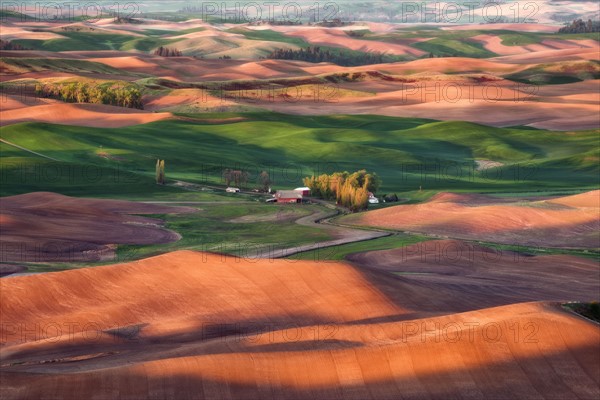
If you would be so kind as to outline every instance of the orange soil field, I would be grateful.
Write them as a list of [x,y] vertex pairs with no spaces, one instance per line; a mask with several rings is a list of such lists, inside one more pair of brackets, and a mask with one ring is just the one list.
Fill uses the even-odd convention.
[[426,241],[396,249],[366,252],[351,254],[346,259],[364,269],[385,271],[395,276],[393,290],[390,284],[386,293],[411,309],[423,312],[464,312],[487,307],[533,301],[587,301],[600,297],[600,267],[596,260],[566,255],[553,255],[533,256],[497,248],[493,248],[458,240],[447,239]]
[[26,39],[41,40],[60,39],[65,37],[59,34],[51,32],[43,31],[34,31],[31,26],[22,27],[3,20],[2,27],[1,36],[2,40]]
[[344,218],[345,223],[380,227],[405,231],[419,232],[444,236],[526,246],[599,248],[600,226],[598,202],[600,191],[596,190],[572,197],[540,201],[516,202],[510,199],[502,199],[479,195],[459,195],[448,193],[437,194],[425,203],[412,205],[402,205],[361,213]]
[[162,220],[132,215],[128,214],[156,214],[190,212],[196,210],[192,208],[162,206],[126,201],[74,198],[53,193],[37,192],[1,198],[0,225],[2,229],[2,248],[0,254],[2,262],[52,261],[59,262],[96,261],[114,258],[115,244],[142,244],[165,243],[179,240],[179,234],[162,228]]
[[94,104],[72,104],[56,102],[55,103],[32,106],[28,106],[6,110],[0,107],[0,126],[32,121],[59,124],[78,125],[82,126],[114,128],[147,123],[161,120],[171,118],[172,114],[167,112],[159,113],[152,113],[147,111],[106,105]]
[[357,51],[390,53],[388,54],[420,56],[426,53],[416,48],[408,46],[415,41],[415,39],[406,39],[403,44],[397,43],[388,43],[366,40],[356,39],[348,36],[344,30],[327,28],[314,27],[278,26],[274,26],[270,29],[283,33],[288,36],[299,37],[313,45],[327,46],[344,48]]
[[[375,114],[391,116],[429,118],[443,120],[462,120],[494,126],[528,125],[537,128],[555,130],[598,129],[598,79],[570,84],[531,86],[507,80],[503,76],[552,62],[582,62],[598,58],[598,43],[593,41],[566,41],[554,40],[527,50],[510,45],[511,50],[524,53],[482,60],[460,57],[422,59],[409,62],[351,67],[343,67],[326,63],[313,64],[305,62],[282,60],[223,60],[182,57],[165,58],[147,54],[112,51],[83,51],[56,53],[25,51],[6,52],[12,57],[26,56],[61,57],[90,60],[132,73],[151,75],[179,82],[225,81],[304,77],[359,72],[384,75],[350,82],[331,83],[323,87],[328,97],[316,102],[313,94],[292,102],[283,98],[273,101],[251,98],[219,99],[198,97],[196,93],[190,95],[183,92],[146,95],[144,100],[149,111],[190,112],[203,112],[226,108],[237,112],[240,107],[261,108],[279,112],[304,115],[341,114]],[[168,113],[144,114],[132,110],[84,109],[97,114],[83,114],[79,105],[70,105],[68,109],[53,112],[55,107],[30,108],[27,112],[7,113],[2,114],[2,125],[29,120],[93,126],[98,121],[103,126],[122,126],[147,122],[169,117]],[[32,79],[75,76],[61,72],[45,71],[3,75],[0,80]],[[135,76],[122,76],[118,79],[135,80]],[[565,64],[557,64],[554,68],[570,68]],[[342,30],[333,30],[341,34],[345,35]]]
[[177,31],[201,27],[211,28],[211,25],[199,19],[191,19],[179,22],[173,22],[140,18],[141,24],[125,24],[115,23],[114,18],[106,18],[97,21],[93,25],[105,29],[116,29],[126,31],[133,33],[139,31],[143,31],[149,29],[172,31]]
[[[0,279],[0,399],[216,399],[566,399],[600,399],[600,325],[562,308],[563,301],[599,301],[600,269],[596,260],[566,255],[531,256],[466,242],[472,240],[529,246],[598,248],[600,239],[600,190],[583,194],[540,201],[442,193],[421,204],[396,206],[344,217],[344,222],[456,238],[423,242],[398,249],[351,254],[346,262],[250,259],[184,250],[123,264]],[[290,44],[255,41],[224,30],[241,26],[228,23],[218,27],[196,20],[177,23],[141,19],[139,24],[119,24],[111,18],[93,23],[2,21],[2,39],[59,39],[62,29],[91,29],[95,32],[139,35],[145,29],[174,30],[204,27],[203,31],[187,33],[172,45],[191,54],[232,55],[233,60],[162,57],[131,51],[2,51],[2,57],[78,59],[105,64],[129,75],[46,71],[0,63],[0,81],[76,77],[133,81],[148,76],[183,82],[269,79],[358,72],[383,73],[386,79],[371,74],[355,82],[340,81],[334,102],[317,102],[309,95],[296,102],[224,100],[194,88],[144,95],[145,111],[93,104],[72,104],[7,95],[0,99],[0,126],[27,121],[114,128],[166,119],[187,107],[222,108],[250,105],[293,114],[369,114],[469,121],[498,126],[528,125],[541,128],[570,130],[598,128],[598,80],[540,87],[529,102],[514,101],[530,96],[502,76],[548,63],[598,59],[598,42],[587,40],[548,40],[528,46],[507,46],[497,37],[486,34],[473,38],[501,56],[484,60],[458,57],[421,59],[410,62],[352,67],[281,60],[257,60],[257,56]],[[197,211],[193,209],[113,200],[71,198],[49,192],[1,198],[0,226],[2,230],[0,275],[25,271],[22,263],[39,261],[82,262],[114,259],[116,245],[164,243],[180,239],[178,233],[164,229],[160,220],[136,215]],[[392,44],[349,37],[343,30],[362,29],[359,25],[340,28],[268,26],[273,30],[319,45],[414,56],[426,53],[409,46],[419,37]],[[449,30],[484,29],[555,32],[558,26],[539,24],[493,24],[443,27]],[[399,26],[393,23],[364,23],[372,32],[390,32]],[[445,97],[457,84],[467,89],[456,102]],[[484,94],[486,83],[502,89],[495,102]],[[544,4],[541,22],[564,5]]]
[[523,46],[515,45],[506,45],[502,43],[502,37],[491,35],[479,35],[469,39],[482,43],[484,48],[494,53],[501,55],[507,55],[542,52],[542,51],[564,49],[580,49],[582,48],[590,50],[598,50],[598,42],[593,40],[545,40],[540,43],[532,44]]
[[[426,59],[403,64],[386,65],[386,71],[406,80],[394,82],[378,79],[330,85],[336,91],[331,93],[333,101],[316,101],[312,95],[295,102],[283,101],[257,101],[253,98],[246,102],[215,99],[183,93],[146,97],[147,110],[170,110],[173,106],[194,105],[203,108],[233,106],[237,103],[267,108],[276,111],[298,114],[363,113],[409,117],[420,117],[447,120],[464,120],[496,126],[530,125],[539,128],[565,130],[598,128],[597,94],[589,92],[599,84],[598,80],[570,84],[539,87],[533,94],[527,86],[476,72],[488,69],[503,73],[515,72],[529,66],[468,59]],[[347,71],[363,72],[376,70],[377,66],[346,68],[326,64],[317,66],[306,63],[269,60],[258,62],[233,61],[217,69],[216,60],[196,61],[189,60],[167,61],[160,67],[150,58],[111,57],[95,59],[120,68],[128,68],[132,71],[147,73],[156,67],[157,71],[172,79],[190,81],[193,71],[202,70],[201,75],[194,75],[194,79],[214,79],[218,80],[286,77],[336,73]],[[99,121],[120,126],[166,118],[168,114],[144,114],[131,110],[121,110],[121,115],[114,115],[113,108],[108,115],[98,115],[102,119],[69,118],[69,114],[53,114],[54,121],[78,125],[93,124]],[[46,108],[28,110],[28,118],[48,122]],[[27,117],[12,113],[2,122],[6,124],[27,120]],[[340,92],[339,88],[363,92],[368,96]],[[402,77],[405,73],[416,71],[430,74]],[[579,98],[559,96],[560,92],[580,94]],[[442,75],[448,70],[469,75]],[[483,84],[477,81],[484,78]]]
[[[76,52],[64,52],[60,58],[84,59],[104,64],[131,72],[142,73],[158,76],[172,75],[179,80],[192,82],[204,80],[255,79],[279,78],[361,71],[384,71],[390,74],[409,74],[430,72],[443,73],[506,73],[515,72],[530,67],[533,63],[521,63],[496,61],[496,59],[485,60],[460,57],[425,59],[403,62],[347,67],[326,63],[312,63],[290,60],[227,60],[197,59],[190,57],[167,58],[139,53],[133,55],[127,52],[105,51],[78,51]],[[51,56],[43,52],[26,51],[27,57],[38,56]],[[10,52],[10,57],[18,57],[26,52]],[[49,71],[47,75],[52,76],[55,72]],[[592,49],[587,49],[587,54]]]
[[[530,87],[491,75],[513,73],[528,68],[531,64],[513,64],[501,62],[463,58],[425,59],[411,62],[346,68],[333,65],[274,60],[255,62],[230,61],[219,68],[215,65],[218,60],[188,60],[166,61],[155,68],[160,74],[179,80],[194,80],[207,79],[214,80],[284,78],[348,72],[365,72],[382,70],[394,76],[397,82],[381,79],[369,79],[352,83],[331,84],[331,99],[316,102],[313,95],[297,101],[257,101],[252,97],[246,102],[243,98],[235,101],[250,106],[257,106],[280,112],[296,114],[376,114],[394,116],[430,118],[444,120],[463,120],[496,126],[530,125],[538,128],[564,130],[598,128],[598,111],[597,94],[587,92],[599,85],[597,80],[580,83],[537,87],[533,93]],[[187,99],[179,93],[174,99],[168,94],[151,100],[148,109],[156,110],[196,103],[198,107],[210,108],[236,105],[229,102],[225,104],[204,100],[198,103],[197,96],[191,96]],[[131,61],[131,71],[149,73],[157,61],[145,58],[140,65],[140,60],[120,57],[95,60],[125,69]],[[583,89],[582,98],[562,97],[544,94],[552,90],[570,92]],[[342,93],[339,89],[363,91],[367,96],[362,94]],[[452,75],[445,74],[452,70]]]
[[[0,279],[1,346],[2,399],[56,398],[69,399],[94,398],[261,399],[395,399],[486,398],[592,399],[600,396],[600,330],[597,324],[566,311],[554,303],[522,303],[455,314],[431,313],[414,306],[408,286],[385,271],[357,268],[346,264],[282,260],[251,260],[187,251],[180,251],[131,263],[30,276]],[[446,294],[439,291],[437,301],[443,302]]]
[[490,60],[506,63],[525,64],[540,64],[563,61],[586,60],[598,60],[598,45],[592,48],[586,47],[564,49],[546,50],[535,52],[510,55],[497,57]]
[[[535,93],[536,89],[505,80],[495,81],[487,86],[463,79],[456,77],[444,80],[422,79],[407,83],[385,84],[387,92],[382,92],[368,96],[357,96],[343,94],[339,89],[349,89],[364,90],[379,88],[376,83],[343,84],[329,87],[322,91],[327,94],[317,101],[311,96],[292,103],[284,101],[264,102],[258,104],[273,111],[305,115],[348,114],[374,114],[401,117],[429,118],[443,120],[460,120],[501,127],[523,125],[527,125],[542,129],[559,130],[597,129],[600,125],[597,117],[598,107],[595,94],[586,94],[581,99],[560,97],[542,97]],[[598,87],[598,81],[584,82],[591,87]]]
[[[572,48],[548,50],[484,59],[475,59],[462,57],[428,58],[411,61],[352,67],[344,67],[326,63],[312,63],[289,60],[230,60],[196,59],[192,57],[167,58],[141,53],[132,53],[120,51],[71,51],[62,53],[39,51],[4,51],[3,56],[16,58],[23,57],[27,58],[36,57],[84,59],[90,61],[102,63],[132,72],[147,73],[158,77],[167,73],[177,75],[184,81],[197,81],[201,78],[210,78],[215,81],[224,68],[228,74],[236,73],[241,75],[237,78],[250,77],[259,78],[293,76],[308,74],[312,75],[335,72],[378,70],[393,73],[437,72],[444,73],[477,72],[512,72],[539,64],[560,61],[598,59],[598,44],[587,40],[584,47],[576,46]],[[267,67],[272,73],[279,71],[280,75],[270,76],[259,73],[251,66],[256,66],[257,70]],[[521,69],[517,64],[522,64]]]
[[558,198],[556,198],[551,200],[552,203],[561,204],[567,206],[579,208],[600,208],[600,191],[594,191],[592,192],[584,193],[576,195]]

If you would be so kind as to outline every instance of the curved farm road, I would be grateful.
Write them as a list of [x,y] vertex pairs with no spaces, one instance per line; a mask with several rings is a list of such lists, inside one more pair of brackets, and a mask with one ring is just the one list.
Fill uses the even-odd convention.
[[[329,212],[324,210],[316,211],[309,215],[299,218],[295,222],[300,225],[313,227],[317,227],[328,232],[334,239],[326,241],[322,241],[304,245],[274,250],[272,256],[274,258],[281,258],[290,256],[298,253],[351,243],[370,240],[391,235],[391,233],[379,230],[370,230],[340,226],[333,224],[328,220],[338,214],[336,207],[324,202],[316,201],[333,210]],[[258,256],[250,258],[260,258]]]
[[[339,225],[331,223],[329,219],[339,214],[337,208],[333,205],[323,201],[311,200],[330,209],[332,211],[319,210],[295,220],[296,224],[322,229],[331,235],[333,239],[325,241],[319,241],[314,243],[286,248],[274,249],[268,254],[268,258],[284,258],[298,253],[351,243],[370,240],[378,238],[392,235],[392,233],[374,228],[363,229]],[[148,201],[144,203],[155,204],[187,205],[216,204],[223,203],[218,201]],[[248,258],[265,258],[265,253],[261,253],[244,256]],[[226,202],[226,204],[231,204],[254,203],[252,201]]]

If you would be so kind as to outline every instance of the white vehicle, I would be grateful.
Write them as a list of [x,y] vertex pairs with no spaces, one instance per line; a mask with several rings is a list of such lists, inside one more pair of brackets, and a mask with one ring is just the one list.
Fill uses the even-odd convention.
[[231,193],[239,193],[240,191],[240,189],[239,188],[231,187],[227,187],[226,190],[226,192]]
[[368,195],[368,203],[373,204],[377,204],[379,203],[379,199],[371,192],[369,192]]

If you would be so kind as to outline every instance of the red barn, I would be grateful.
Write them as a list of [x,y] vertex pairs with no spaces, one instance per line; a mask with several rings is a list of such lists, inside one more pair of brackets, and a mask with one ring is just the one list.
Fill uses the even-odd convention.
[[280,190],[275,194],[275,198],[276,198],[278,203],[302,203],[303,195],[301,192],[298,192],[294,190]]

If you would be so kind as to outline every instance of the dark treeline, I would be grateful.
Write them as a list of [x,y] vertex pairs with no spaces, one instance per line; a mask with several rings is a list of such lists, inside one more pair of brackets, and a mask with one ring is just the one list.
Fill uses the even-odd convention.
[[355,37],[360,38],[365,36],[367,32],[368,31],[360,30],[353,30],[349,31],[346,31],[346,34],[350,37]]
[[138,19],[127,17],[116,16],[114,19],[113,23],[122,24],[143,24],[144,22]]
[[332,20],[324,20],[321,22],[316,22],[315,25],[325,27],[340,27],[352,24],[352,22],[345,22],[338,18],[336,18]]
[[578,19],[573,21],[570,25],[565,26],[559,29],[558,33],[593,33],[600,32],[600,21],[593,21],[590,19],[585,23],[582,19]]
[[312,47],[302,48],[298,50],[286,49],[276,49],[265,57],[271,59],[280,59],[305,61],[315,63],[324,62],[328,62],[343,66],[354,66],[374,64],[384,63],[386,57],[383,53],[375,52],[350,52],[341,50],[333,52],[328,49],[324,50],[317,46]]
[[69,83],[54,83],[36,84],[35,90],[37,94],[43,97],[53,98],[68,102],[103,104],[131,108],[143,109],[142,96],[141,92],[136,86],[131,84],[123,85],[113,85],[109,84],[93,85],[87,83],[77,82]]
[[18,44],[10,41],[5,41],[0,39],[0,50],[30,50]]
[[182,52],[176,49],[172,49],[161,46],[155,50],[153,54],[156,55],[164,57],[177,57],[182,56]]
[[274,19],[272,20],[266,20],[250,21],[248,25],[253,26],[267,25],[280,26],[290,26],[303,25],[302,21],[283,20],[279,21]]

